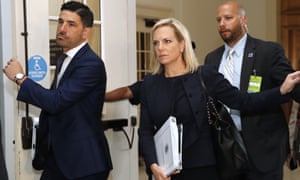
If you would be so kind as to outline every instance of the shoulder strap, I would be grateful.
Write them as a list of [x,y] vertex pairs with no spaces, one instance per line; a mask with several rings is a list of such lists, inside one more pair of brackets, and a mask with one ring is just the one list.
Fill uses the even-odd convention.
[[208,95],[207,89],[202,76],[202,69],[201,71],[202,67],[203,66],[199,66],[198,70],[197,71],[198,77],[200,81],[200,83],[202,87],[206,100],[207,100],[209,96]]

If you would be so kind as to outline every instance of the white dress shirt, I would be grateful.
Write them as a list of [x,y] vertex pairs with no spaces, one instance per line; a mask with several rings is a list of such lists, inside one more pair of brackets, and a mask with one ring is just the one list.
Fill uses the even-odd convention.
[[[247,35],[246,33],[236,44],[236,45],[231,48],[234,49],[233,58],[234,69],[233,74],[232,85],[240,89],[241,67],[242,69],[243,56],[246,43]],[[231,109],[230,108],[230,113],[237,128],[240,132],[242,130],[241,123],[240,112],[239,110]],[[219,68],[219,72],[223,74],[224,74],[224,65],[229,52],[230,48],[226,43],[225,45],[225,49],[222,58]]]

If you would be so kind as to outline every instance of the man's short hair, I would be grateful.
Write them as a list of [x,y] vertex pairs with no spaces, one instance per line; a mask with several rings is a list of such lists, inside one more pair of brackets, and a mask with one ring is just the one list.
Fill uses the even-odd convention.
[[92,27],[93,25],[93,19],[94,21],[93,13],[88,6],[85,5],[79,2],[74,1],[71,1],[67,2],[62,5],[60,10],[62,11],[65,10],[71,11],[77,13],[81,18],[82,22],[85,27]]

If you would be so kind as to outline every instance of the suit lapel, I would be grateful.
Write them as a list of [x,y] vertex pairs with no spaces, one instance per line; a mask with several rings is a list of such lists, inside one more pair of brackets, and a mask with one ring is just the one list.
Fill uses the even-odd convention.
[[215,55],[216,55],[212,60],[213,64],[217,65],[219,68],[219,66],[221,62],[222,58],[225,48],[225,46],[222,46],[218,48]]
[[243,57],[243,60],[241,73],[240,86],[241,91],[246,92],[248,88],[249,80],[249,79],[252,73],[253,74],[254,65],[256,57],[255,55],[256,53],[256,48],[255,43],[253,38],[248,35],[246,44]]
[[72,71],[72,70],[75,66],[79,60],[81,60],[82,55],[86,53],[89,49],[90,51],[90,48],[88,44],[87,44],[83,46],[76,54],[72,59],[71,61],[60,80],[59,84],[64,81],[65,78],[69,76],[69,75]]

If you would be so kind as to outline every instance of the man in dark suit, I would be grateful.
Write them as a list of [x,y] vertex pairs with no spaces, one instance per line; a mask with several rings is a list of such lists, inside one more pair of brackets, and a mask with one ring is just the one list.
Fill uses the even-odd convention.
[[[103,61],[95,54],[87,43],[87,39],[93,24],[93,14],[88,7],[80,3],[70,1],[62,5],[58,21],[56,41],[58,45],[62,46],[67,57],[63,61],[60,72],[56,73],[53,84],[50,90],[41,86],[23,74],[23,69],[19,62],[11,59],[3,70],[9,79],[14,81],[20,86],[17,98],[18,100],[29,103],[41,108],[40,120],[40,133],[48,135],[41,140],[48,141],[49,153],[41,178],[43,180],[66,180],[70,179],[83,180],[106,180],[112,167],[108,146],[101,123],[100,118],[103,105],[106,86],[106,73]],[[57,72],[60,69],[58,61]]]
[[[276,43],[263,41],[252,37],[247,33],[247,22],[246,11],[238,2],[228,1],[223,3],[218,7],[216,20],[219,33],[225,44],[211,52],[205,57],[205,64],[214,64],[219,65],[219,70],[227,78],[227,72],[226,68],[228,67],[226,62],[229,50],[233,48],[233,64],[230,69],[233,75],[230,80],[233,85],[237,87],[242,91],[254,92],[258,92],[278,86],[283,82],[287,74],[293,72],[293,70],[284,54],[283,47]],[[249,158],[249,170],[241,177],[237,177],[238,180],[282,180],[283,176],[283,165],[289,152],[289,148],[288,129],[284,114],[280,105],[275,108],[258,114],[248,114],[230,109],[230,112],[237,127],[241,132],[245,142]],[[292,94],[292,97],[298,101],[300,100],[299,86]]]

